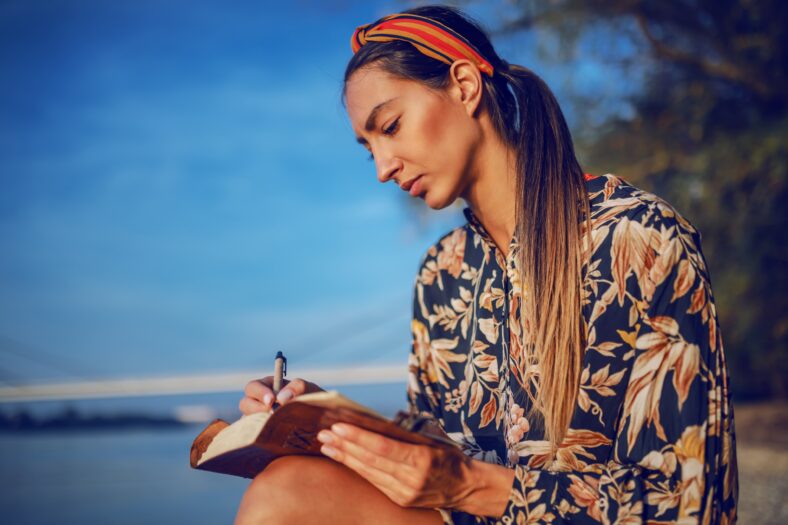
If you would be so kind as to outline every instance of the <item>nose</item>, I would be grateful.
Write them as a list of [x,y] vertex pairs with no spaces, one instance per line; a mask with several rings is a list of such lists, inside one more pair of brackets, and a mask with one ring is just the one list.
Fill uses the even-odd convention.
[[375,155],[375,160],[378,180],[382,183],[384,183],[391,179],[396,173],[402,169],[402,161],[395,156],[382,151]]

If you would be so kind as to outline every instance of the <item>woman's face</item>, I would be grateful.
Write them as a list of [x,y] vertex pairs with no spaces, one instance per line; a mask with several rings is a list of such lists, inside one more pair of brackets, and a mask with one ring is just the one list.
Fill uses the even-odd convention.
[[477,121],[473,116],[476,105],[465,100],[464,87],[455,81],[444,91],[435,91],[416,81],[399,78],[374,67],[365,67],[352,74],[346,85],[346,107],[357,139],[373,156],[378,178],[382,183],[392,179],[402,188],[415,196],[423,197],[427,205],[434,209],[442,209],[464,194],[475,171],[472,166],[473,155],[480,142],[481,136]]

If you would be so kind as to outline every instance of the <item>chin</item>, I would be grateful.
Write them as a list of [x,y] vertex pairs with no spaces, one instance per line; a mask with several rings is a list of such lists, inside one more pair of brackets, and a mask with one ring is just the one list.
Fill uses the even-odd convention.
[[448,199],[440,195],[436,195],[428,190],[423,197],[425,204],[429,207],[434,210],[440,210],[445,208],[451,205],[455,199]]

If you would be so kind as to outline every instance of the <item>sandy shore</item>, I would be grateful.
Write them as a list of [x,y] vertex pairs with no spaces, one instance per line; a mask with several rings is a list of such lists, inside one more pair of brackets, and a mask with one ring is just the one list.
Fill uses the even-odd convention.
[[788,402],[779,401],[751,404],[734,404],[734,412],[739,472],[739,525],[788,525]]

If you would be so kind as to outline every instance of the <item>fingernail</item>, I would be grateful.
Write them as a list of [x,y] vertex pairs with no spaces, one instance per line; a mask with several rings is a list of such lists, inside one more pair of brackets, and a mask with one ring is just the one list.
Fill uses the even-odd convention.
[[335,449],[327,445],[323,445],[320,450],[323,454],[332,458],[336,456],[337,452]]
[[332,425],[331,430],[338,435],[344,437],[346,437],[348,433],[347,429],[343,426],[339,424],[336,424]]
[[270,394],[265,394],[263,398],[263,402],[264,404],[269,406],[271,405],[273,401],[273,397],[272,394],[268,393]]
[[277,400],[281,403],[283,403],[289,400],[293,397],[293,393],[289,390],[284,390],[279,392],[277,396]]
[[317,438],[320,442],[325,443],[329,443],[333,441],[332,437],[330,433],[324,430],[320,432],[319,432],[317,436]]

